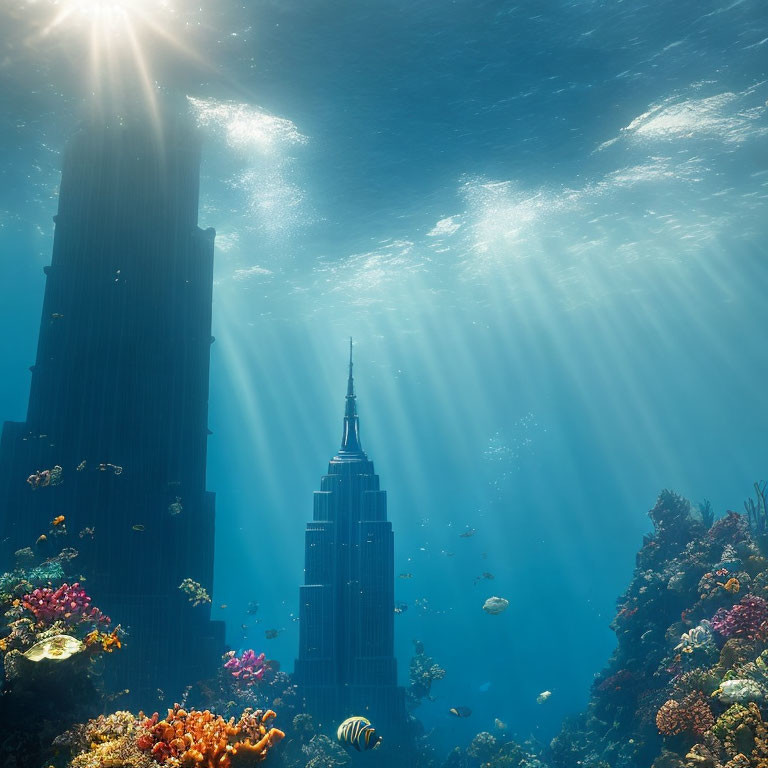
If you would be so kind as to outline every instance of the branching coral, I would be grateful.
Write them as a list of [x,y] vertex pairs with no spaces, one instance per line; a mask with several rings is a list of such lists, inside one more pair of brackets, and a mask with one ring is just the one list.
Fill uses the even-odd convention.
[[729,609],[723,608],[719,609],[712,618],[712,628],[724,637],[743,637],[753,641],[765,635],[768,628],[768,602],[762,598],[750,594],[743,597],[738,604]]
[[207,711],[184,710],[177,704],[162,721],[156,712],[150,719],[141,715],[137,718],[129,712],[123,711],[89,721],[81,731],[81,751],[70,763],[71,768],[104,768],[108,766],[123,768],[156,768],[159,764],[169,768],[184,766],[206,768],[231,768],[260,761],[266,756],[268,750],[284,736],[283,732],[267,725],[275,712],[245,710],[237,722],[233,719],[226,720]]
[[211,598],[203,586],[190,578],[185,578],[179,586],[179,589],[187,595],[190,603],[195,606],[211,602]]
[[263,678],[266,670],[266,657],[263,652],[257,655],[253,649],[247,649],[238,657],[234,651],[230,651],[224,656],[227,660],[224,664],[224,669],[228,670],[233,677],[244,683],[251,684],[258,682]]
[[685,697],[681,702],[671,699],[664,703],[657,713],[656,724],[660,733],[666,735],[675,735],[688,731],[700,736],[712,727],[715,721],[711,710],[703,694],[699,691],[695,691]]
[[81,727],[81,752],[72,759],[69,768],[105,768],[105,766],[118,766],[122,768],[157,768],[157,762],[149,755],[138,748],[137,737],[143,730],[132,713],[125,711],[119,711],[107,716],[101,716],[88,722],[84,728]]
[[[233,718],[226,720],[208,711],[185,710],[176,704],[162,720],[157,713],[142,722],[143,732],[136,738],[139,749],[150,754],[155,761],[161,764],[200,765],[227,768],[234,766],[246,758],[253,762],[263,759],[271,747],[286,735],[277,728],[268,727],[268,723],[275,715],[274,711],[245,710],[237,722]],[[176,762],[169,762],[172,757]]]
[[55,589],[48,587],[36,589],[22,598],[22,604],[25,609],[31,612],[40,626],[49,626],[58,621],[62,621],[67,624],[75,624],[88,621],[109,624],[111,620],[96,608],[91,606],[91,599],[77,582],[70,586],[65,583]]
[[434,681],[444,679],[446,672],[433,659],[425,654],[424,647],[420,641],[415,641],[415,654],[411,659],[409,673],[409,686],[406,692],[408,699],[412,706],[417,706],[421,700],[430,696],[431,686]]

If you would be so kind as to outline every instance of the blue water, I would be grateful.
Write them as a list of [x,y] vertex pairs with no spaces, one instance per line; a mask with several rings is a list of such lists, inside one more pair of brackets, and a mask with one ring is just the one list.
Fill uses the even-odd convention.
[[[397,651],[403,683],[415,638],[448,672],[417,713],[444,748],[465,742],[500,718],[519,734],[549,741],[565,715],[579,711],[615,642],[608,625],[631,572],[656,494],[665,486],[717,510],[740,509],[754,481],[766,476],[767,277],[768,19],[761,0],[700,0],[674,3],[527,2],[218,2],[200,10],[179,0],[175,12],[155,8],[150,15],[181,47],[138,24],[154,99],[185,99],[206,133],[200,224],[217,228],[208,487],[217,493],[216,576],[214,614],[227,620],[230,645],[263,649],[290,670],[296,653],[298,585],[302,582],[304,528],[319,481],[341,437],[347,336],[355,336],[356,379],[363,444],[387,489],[396,549],[397,596],[409,609],[396,617]],[[43,34],[55,4],[29,0],[0,7],[0,320],[0,411],[5,419],[23,419],[51,241],[62,149],[95,82],[111,79],[105,64],[87,76],[83,19],[69,19]],[[490,594],[509,598],[509,611],[489,617],[480,608]],[[457,722],[446,711],[456,705],[472,707],[473,717]],[[124,62],[126,89],[139,74]],[[250,600],[261,604],[255,617],[244,613]]]

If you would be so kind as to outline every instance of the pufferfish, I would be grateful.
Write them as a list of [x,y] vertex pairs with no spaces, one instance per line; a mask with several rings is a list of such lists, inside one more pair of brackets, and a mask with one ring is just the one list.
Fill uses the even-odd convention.
[[368,719],[361,716],[353,716],[342,722],[337,731],[337,739],[341,745],[354,747],[358,751],[376,749],[382,741],[382,737],[378,735]]

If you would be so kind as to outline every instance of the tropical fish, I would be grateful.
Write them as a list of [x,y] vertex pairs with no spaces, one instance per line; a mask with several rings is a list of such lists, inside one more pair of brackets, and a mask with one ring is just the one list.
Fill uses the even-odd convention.
[[132,526],[132,530],[139,532],[143,532],[145,530],[145,526],[142,524],[135,524]]
[[408,609],[408,605],[403,602],[401,602],[394,605],[394,612],[398,614],[404,613]]
[[277,638],[279,634],[279,630],[272,628],[274,629],[269,629],[265,630],[265,638],[268,639],[273,639]]
[[483,610],[487,613],[493,615],[499,614],[508,608],[510,602],[506,599],[501,597],[493,596],[486,600],[483,606]]
[[248,615],[253,615],[257,613],[259,608],[259,603],[257,602],[253,601],[248,604],[247,611],[246,611]]
[[546,702],[551,696],[553,692],[546,690],[539,694],[536,698],[537,704],[542,704]]
[[226,610],[228,606],[227,604],[222,604],[219,606],[221,610]]
[[409,579],[413,578],[413,574],[409,573],[400,573],[398,578],[405,579]]
[[36,541],[36,545],[41,545],[47,541],[47,536],[43,533]]
[[508,727],[507,723],[504,722],[498,718],[495,718],[495,719],[494,723],[496,728],[500,731],[506,731]]
[[367,718],[360,716],[355,716],[349,718],[342,722],[337,731],[337,739],[339,743],[345,746],[353,747],[358,751],[369,750],[377,748],[380,744],[382,739],[380,735],[377,735],[375,729]]
[[462,538],[469,538],[475,535],[477,531],[473,528],[468,528],[468,529],[460,534],[458,535]]
[[65,516],[64,515],[60,515],[56,517],[51,521],[52,526],[56,527],[62,524],[65,520]]
[[469,707],[463,706],[453,707],[449,709],[449,713],[457,717],[461,718],[465,718],[471,716],[472,711]]
[[475,584],[482,580],[492,580],[496,578],[492,573],[488,572],[484,572],[473,580]]

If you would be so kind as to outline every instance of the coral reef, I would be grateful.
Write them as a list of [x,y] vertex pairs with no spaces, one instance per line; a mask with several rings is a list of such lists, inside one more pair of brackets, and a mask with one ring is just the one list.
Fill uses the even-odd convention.
[[227,660],[223,666],[235,678],[244,683],[249,684],[259,681],[263,678],[266,670],[266,657],[263,652],[257,655],[252,649],[247,649],[239,657],[234,651],[230,651],[224,656]]
[[521,744],[515,741],[497,737],[487,732],[480,732],[473,739],[467,748],[463,750],[458,747],[453,750],[443,764],[443,768],[546,768],[545,764],[540,756],[541,752],[540,746],[529,741]]
[[663,491],[650,513],[655,531],[644,539],[634,576],[618,607],[612,626],[617,635],[618,645],[606,669],[597,677],[586,711],[567,722],[546,753],[552,768],[609,766],[615,768],[768,768],[768,732],[762,720],[768,689],[768,561],[763,547],[767,544],[763,486],[757,486],[758,500],[747,504],[748,517],[731,511],[715,522],[709,504],[696,509],[672,491]]
[[39,626],[50,626],[59,621],[69,625],[88,621],[109,624],[111,620],[96,608],[91,606],[91,599],[77,582],[71,586],[65,583],[55,589],[47,587],[35,589],[32,593],[24,595],[22,599],[22,606],[31,613]]
[[751,595],[745,595],[738,604],[729,609],[720,608],[712,618],[711,624],[713,628],[724,637],[745,637],[750,640],[755,640],[766,634],[768,627],[768,602],[762,598]]
[[160,765],[172,768],[183,766],[208,766],[218,768],[232,768],[254,764],[264,759],[271,748],[284,737],[284,732],[268,725],[275,712],[246,710],[237,718],[225,719],[208,711],[185,710],[177,704],[160,720],[158,713],[147,719],[140,713],[138,718],[124,711],[90,720],[72,739],[72,750],[80,749],[70,762],[71,768],[103,768],[108,765],[117,768],[152,768]]
[[660,733],[667,735],[674,735],[688,731],[702,737],[714,724],[714,716],[702,692],[697,691],[689,694],[680,702],[671,699],[664,703],[658,711],[656,717],[656,724]]
[[190,578],[185,578],[181,583],[178,588],[187,595],[190,603],[195,606],[211,602],[211,599],[205,588],[195,581]]
[[55,556],[41,561],[32,548],[26,547],[15,552],[15,569],[0,576],[0,609],[6,624],[0,630],[0,653],[3,669],[0,709],[3,737],[0,741],[0,758],[4,767],[48,765],[55,737],[101,709],[100,679],[95,660],[104,653],[110,653],[121,645],[122,630],[118,627],[110,631],[108,617],[92,605],[91,598],[76,581],[66,580],[66,571],[78,554],[74,549],[64,548]]
[[416,707],[424,699],[430,699],[432,682],[445,678],[446,671],[437,664],[434,659],[426,655],[423,644],[419,641],[414,641],[415,649],[414,655],[411,659],[409,670],[409,685],[406,691],[407,700],[411,707]]

